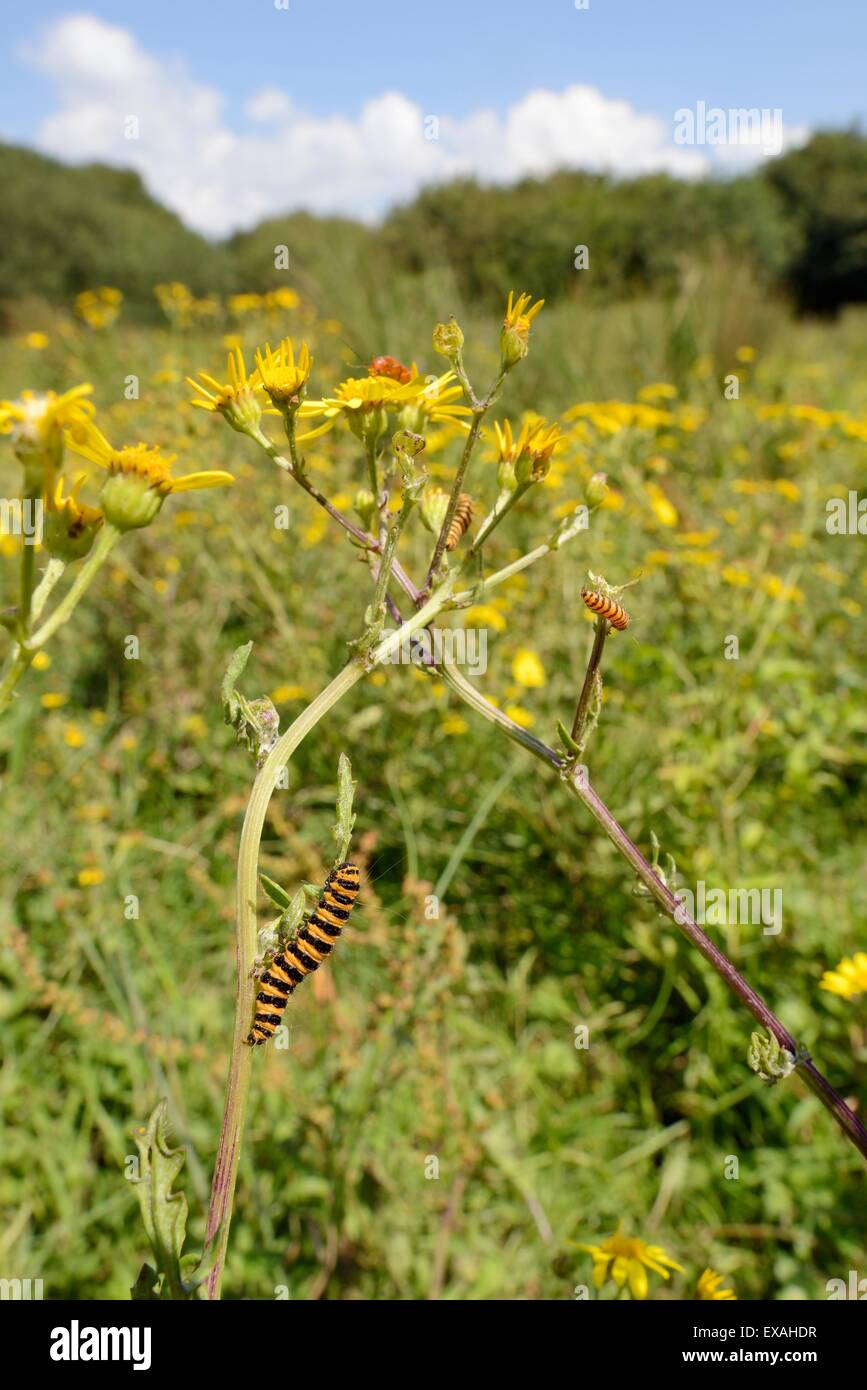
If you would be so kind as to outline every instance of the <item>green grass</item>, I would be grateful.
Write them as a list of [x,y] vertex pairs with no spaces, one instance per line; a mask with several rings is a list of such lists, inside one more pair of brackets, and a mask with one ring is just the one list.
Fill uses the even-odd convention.
[[[621,860],[552,776],[481,723],[453,732],[463,709],[414,671],[396,667],[354,689],[299,750],[266,824],[262,869],[288,886],[321,877],[330,860],[337,756],[348,751],[358,783],[355,852],[371,880],[332,966],[290,1004],[291,1049],[258,1057],[224,1288],[226,1297],[360,1298],[566,1298],[590,1276],[590,1258],[569,1246],[624,1229],[663,1245],[688,1271],[652,1294],[688,1298],[705,1264],[726,1272],[742,1297],[813,1298],[863,1259],[862,1161],[797,1079],[768,1090],[745,1065],[752,1021],[666,920],[638,896]],[[92,379],[110,439],[159,441],[179,453],[178,470],[227,467],[239,478],[232,492],[170,499],[153,528],[129,538],[3,723],[0,1010],[3,1026],[0,1276],[43,1277],[46,1297],[124,1297],[149,1252],[124,1170],[133,1128],[167,1094],[177,1140],[186,1147],[191,1249],[200,1247],[233,1019],[233,862],[253,766],[220,718],[219,684],[233,648],[253,638],[246,694],[279,693],[283,727],[336,672],[363,626],[365,574],[349,544],[321,528],[317,509],[242,438],[185,406],[184,372],[222,367],[220,339],[121,326],[110,337],[56,330],[43,354],[0,343],[0,395]],[[698,428],[587,434],[490,551],[501,564],[551,531],[553,510],[580,498],[589,473],[603,467],[620,499],[571,547],[502,592],[503,631],[490,630],[485,693],[525,709],[548,742],[572,712],[590,641],[579,592],[588,568],[617,583],[643,573],[625,597],[634,624],[605,651],[606,704],[588,759],[594,784],[645,852],[654,830],[688,884],[782,888],[785,929],[773,938],[748,925],[711,931],[845,1096],[864,1096],[864,1009],[819,991],[821,972],[865,944],[864,541],[825,534],[824,499],[860,485],[865,442],[834,428],[760,418],[759,405],[794,401],[867,416],[867,315],[853,312],[831,325],[800,324],[717,269],[673,306],[649,302],[603,308],[564,304],[540,316],[530,358],[508,383],[503,407],[557,415],[579,400],[633,399],[642,384],[668,380],[707,417]],[[318,393],[339,379],[341,339],[441,369],[428,346],[433,319],[462,309],[474,379],[492,374],[497,325],[461,307],[440,277],[413,291],[345,286],[340,334],[309,322]],[[350,497],[365,477],[348,433],[310,446],[310,469],[328,495]],[[520,690],[510,668],[521,647],[541,656],[546,685]],[[490,506],[496,470],[483,450],[471,490]],[[667,528],[650,505],[646,484],[662,486],[679,519]],[[438,921],[425,918],[425,899],[448,864],[450,879]],[[405,563],[420,575],[430,542],[419,527],[409,538]],[[735,484],[788,480],[798,489],[746,495]],[[3,445],[2,494],[12,496],[18,469]],[[741,401],[722,400],[721,378],[741,372]],[[275,532],[272,509],[286,500],[294,528]],[[14,602],[15,560],[4,558],[5,605]],[[759,349],[756,364],[739,368],[734,353],[744,342]],[[141,400],[123,399],[127,374],[140,376]],[[722,658],[726,635],[739,635],[740,661]],[[453,443],[432,458],[446,473],[456,460]],[[127,635],[139,636],[141,659],[123,659]],[[102,884],[78,886],[86,867],[103,870]],[[590,1028],[589,1049],[573,1046],[578,1024]],[[46,692],[68,697],[61,709],[43,708]],[[129,894],[139,897],[138,919],[123,915]],[[268,333],[302,332],[291,316]]]

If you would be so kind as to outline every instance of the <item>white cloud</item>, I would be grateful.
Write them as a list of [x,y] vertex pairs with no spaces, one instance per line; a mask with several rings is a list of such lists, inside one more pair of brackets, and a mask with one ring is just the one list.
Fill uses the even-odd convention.
[[[58,109],[40,125],[38,144],[47,152],[68,161],[97,160],[138,169],[151,191],[197,229],[217,235],[294,208],[372,218],[429,182],[472,173],[486,181],[506,181],[567,166],[628,175],[664,170],[686,177],[699,176],[720,162],[721,151],[675,145],[669,124],[583,84],[558,92],[536,89],[501,114],[481,109],[462,119],[428,114],[400,92],[387,92],[367,102],[357,117],[318,117],[296,109],[287,92],[269,87],[252,93],[244,109],[248,120],[262,130],[233,130],[225,118],[221,93],[195,79],[181,59],[158,58],[143,50],[130,31],[81,13],[53,22],[23,56],[53,80]],[[138,138],[128,138],[130,116],[138,119]]]
[[292,115],[292,105],[286,93],[276,88],[264,88],[257,92],[247,103],[245,109],[247,115],[252,121],[264,123],[287,121]]

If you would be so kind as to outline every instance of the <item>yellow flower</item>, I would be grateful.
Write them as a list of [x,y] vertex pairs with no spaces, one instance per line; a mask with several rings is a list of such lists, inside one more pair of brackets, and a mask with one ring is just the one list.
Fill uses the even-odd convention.
[[678,521],[678,514],[675,508],[659,485],[655,483],[649,483],[645,485],[645,490],[655,516],[661,525],[670,528],[676,527]]
[[545,672],[541,661],[535,652],[522,648],[516,652],[512,662],[512,675],[517,684],[527,688],[537,688],[543,686],[546,682]]
[[[226,373],[229,381],[221,384],[203,370],[198,372],[199,382],[188,376],[187,383],[200,394],[191,401],[192,405],[211,412],[220,413],[235,430],[255,437],[259,431],[262,408],[255,394],[265,389],[258,369],[248,375],[241,346],[235,346],[229,351]],[[265,407],[267,414],[279,414],[278,409]]]
[[273,405],[284,412],[297,408],[309,377],[313,362],[306,343],[302,343],[296,360],[293,343],[290,338],[286,336],[273,351],[266,343],[264,356],[258,349],[255,354],[257,370],[254,375],[262,384]]
[[49,345],[49,338],[44,332],[38,331],[31,331],[25,335],[21,341],[23,346],[36,351],[44,350]]
[[672,399],[678,395],[677,387],[670,383],[660,382],[662,383],[651,383],[641,388],[637,394],[637,401],[644,403],[652,403],[657,400]]
[[97,532],[104,522],[102,511],[79,501],[78,494],[87,477],[82,473],[76,480],[68,497],[64,497],[64,487],[63,478],[59,478],[53,495],[49,500],[44,531],[45,546],[50,555],[66,562],[70,562],[84,557],[90,550]]
[[66,693],[60,692],[46,692],[41,697],[40,702],[43,708],[50,710],[58,709],[67,703],[69,697]]
[[501,426],[498,422],[494,424],[498,465],[498,482],[500,487],[513,491],[515,483],[527,484],[543,479],[548,472],[552,456],[561,440],[559,424],[549,424],[539,416],[524,422],[519,432],[515,436],[510,420],[505,420]]
[[526,357],[529,349],[529,338],[532,322],[543,306],[544,300],[538,301],[531,306],[532,295],[523,293],[516,299],[513,291],[510,290],[500,338],[500,346],[503,369],[509,370]]
[[867,952],[857,952],[852,958],[844,957],[833,971],[828,971],[824,973],[820,984],[820,988],[844,998],[851,999],[867,991]]
[[490,627],[496,632],[503,632],[507,626],[506,620],[499,608],[491,604],[477,604],[464,611],[464,621],[466,626],[475,628]]
[[77,877],[78,884],[83,887],[96,886],[102,883],[105,879],[105,875],[103,871],[97,868],[84,868],[79,871]]
[[221,470],[200,471],[177,478],[172,478],[171,467],[176,455],[163,456],[159,448],[140,443],[115,449],[92,422],[88,421],[67,430],[67,439],[74,450],[108,472],[109,476],[103,487],[100,499],[106,520],[121,531],[146,526],[155,518],[167,494],[233,484],[234,478]]
[[74,304],[76,314],[93,329],[109,328],[117,319],[124,294],[119,289],[108,286],[100,286],[95,289],[83,291],[76,296]]
[[300,300],[299,296],[294,289],[287,287],[282,287],[267,292],[264,298],[266,309],[292,309],[298,307]]
[[756,349],[748,345],[742,345],[736,351],[735,356],[737,361],[743,363],[749,363],[755,360],[756,356]]
[[524,728],[531,728],[535,722],[535,717],[532,713],[521,706],[511,704],[506,706],[504,713],[515,723]]
[[737,1296],[733,1289],[727,1288],[719,1288],[724,1276],[710,1268],[706,1268],[698,1280],[697,1291],[699,1300],[717,1301],[736,1300]]
[[278,687],[271,692],[271,699],[275,703],[304,699],[307,695],[304,686],[287,684]]
[[[379,375],[348,379],[338,385],[332,397],[306,402],[299,409],[300,418],[324,417],[325,423],[303,437],[310,438],[326,433],[341,416],[357,436],[371,444],[377,443],[386,433],[389,426],[388,411],[402,411],[409,406],[421,412],[433,421],[453,419],[467,410],[450,404],[461,388],[446,389],[455,379],[452,371],[427,383],[414,368],[410,381],[402,383],[389,376]],[[405,429],[412,426],[402,417],[400,423]]]
[[626,1237],[619,1231],[596,1246],[579,1244],[577,1248],[589,1252],[593,1259],[593,1280],[596,1287],[601,1288],[610,1276],[620,1290],[627,1282],[632,1296],[638,1299],[646,1298],[648,1291],[647,1268],[667,1279],[671,1269],[684,1273],[682,1267],[672,1260],[661,1247],[648,1245],[639,1238]]
[[444,718],[440,726],[442,732],[448,735],[462,735],[468,732],[469,727],[466,721],[459,715],[449,715]]
[[94,413],[93,403],[84,399],[94,389],[88,382],[58,395],[53,390],[43,394],[25,390],[19,400],[0,400],[0,434],[10,433],[15,452],[25,468],[28,489],[39,489],[46,495],[52,490],[56,470],[61,460],[64,428],[85,423]]
[[82,747],[86,741],[86,736],[78,725],[70,724],[64,729],[63,734],[64,741],[70,748],[77,749]]
[[34,670],[46,670],[51,664],[52,659],[49,653],[43,650],[39,650],[35,655],[32,662],[32,666]]
[[753,578],[749,571],[735,566],[725,566],[722,571],[722,577],[725,582],[733,586],[740,587],[747,587],[752,584]]

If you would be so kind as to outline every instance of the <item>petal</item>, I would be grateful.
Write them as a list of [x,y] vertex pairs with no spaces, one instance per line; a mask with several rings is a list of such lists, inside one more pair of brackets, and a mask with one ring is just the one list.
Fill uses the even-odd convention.
[[196,490],[225,485],[232,485],[235,480],[233,476],[224,471],[214,470],[195,473],[171,480],[170,490],[172,493]]
[[628,1262],[624,1257],[619,1256],[615,1258],[612,1267],[612,1277],[617,1285],[622,1288],[625,1283],[628,1276]]
[[642,1300],[647,1297],[648,1285],[646,1273],[639,1260],[629,1260],[629,1283],[630,1291],[636,1299]]
[[[318,437],[326,433],[332,429],[335,423],[335,416],[321,425],[296,437],[296,442],[301,443]],[[279,411],[274,413],[280,413]]]

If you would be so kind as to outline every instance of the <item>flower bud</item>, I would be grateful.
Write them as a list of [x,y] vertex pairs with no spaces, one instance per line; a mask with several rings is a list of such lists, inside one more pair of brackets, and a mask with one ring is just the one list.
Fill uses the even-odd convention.
[[372,492],[368,489],[359,489],[356,494],[354,501],[354,509],[366,530],[373,532],[377,515],[376,501]]
[[464,335],[453,314],[447,323],[438,323],[435,327],[433,334],[433,345],[436,352],[453,362],[459,357],[464,343]]
[[601,505],[608,492],[607,475],[603,472],[596,472],[590,477],[585,492],[585,499],[588,507],[595,509]]
[[501,363],[503,370],[509,371],[528,355],[529,347],[529,338],[532,321],[542,307],[545,301],[539,301],[530,307],[531,296],[523,293],[515,300],[514,292],[510,292],[500,338]]
[[425,490],[422,498],[420,512],[423,523],[428,531],[438,536],[442,528],[449,505],[449,494],[441,488],[435,487],[430,487]]
[[63,480],[59,480],[54,496],[46,509],[43,531],[43,542],[49,555],[66,563],[70,563],[83,558],[89,553],[96,535],[104,523],[104,516],[100,510],[79,501],[76,494],[78,489],[85,480],[84,474],[77,481],[70,496],[63,498]]

